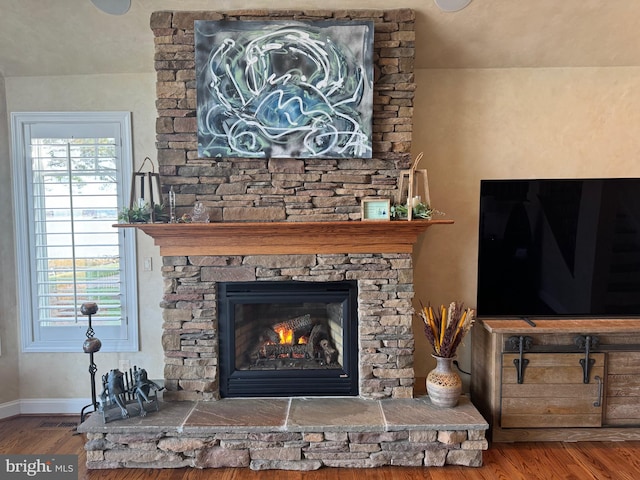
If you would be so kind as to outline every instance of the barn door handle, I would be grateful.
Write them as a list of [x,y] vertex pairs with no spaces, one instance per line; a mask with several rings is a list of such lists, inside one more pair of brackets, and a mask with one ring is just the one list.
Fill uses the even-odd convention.
[[603,387],[602,377],[596,375],[595,377],[594,377],[598,384],[597,397],[596,403],[595,401],[593,405],[595,407],[600,407],[602,404],[601,399],[602,401]]
[[579,362],[583,369],[583,383],[586,384],[590,383],[590,372],[591,368],[595,363],[595,359],[590,358],[590,349],[595,348],[598,344],[598,339],[597,337],[586,335],[588,336],[579,336],[575,337],[574,341],[577,347],[585,351],[585,358],[580,360]]
[[507,348],[514,350],[518,349],[519,357],[513,360],[516,370],[518,384],[522,384],[524,380],[524,371],[530,360],[523,358],[523,356],[525,351],[531,349],[532,338],[527,336],[512,336],[507,341]]

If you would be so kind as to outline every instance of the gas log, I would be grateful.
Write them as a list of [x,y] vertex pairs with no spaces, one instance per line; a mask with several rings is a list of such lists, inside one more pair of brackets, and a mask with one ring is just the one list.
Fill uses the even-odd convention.
[[282,359],[297,359],[316,362],[321,365],[337,365],[339,353],[333,344],[326,326],[319,323],[314,324],[310,314],[307,314],[277,323],[261,332],[254,347],[249,355],[251,364],[264,366],[266,361]]
[[271,328],[276,332],[289,330],[293,332],[294,338],[298,338],[309,333],[312,327],[312,322],[310,314],[307,314],[282,322],[276,324]]
[[308,351],[307,345],[303,344],[296,345],[268,344],[262,346],[262,358],[310,358]]

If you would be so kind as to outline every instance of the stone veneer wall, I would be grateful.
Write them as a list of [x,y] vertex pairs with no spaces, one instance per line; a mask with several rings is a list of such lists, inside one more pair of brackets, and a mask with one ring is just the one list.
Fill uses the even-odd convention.
[[[207,205],[212,221],[316,221],[355,220],[360,218],[360,198],[367,196],[396,196],[400,171],[409,167],[412,131],[415,41],[414,12],[408,9],[398,10],[306,11],[243,10],[224,12],[154,12],[151,18],[151,27],[155,36],[155,66],[157,73],[157,143],[159,168],[163,189],[174,186],[178,214],[189,211],[196,200]],[[194,48],[194,20],[271,20],[288,20],[358,19],[374,21],[374,72],[373,151],[371,159],[285,159],[198,158],[197,149],[196,94]]]
[[311,471],[326,467],[351,468],[371,468],[387,466],[414,467],[441,467],[445,465],[480,467],[484,461],[482,452],[488,448],[484,429],[456,430],[417,429],[387,432],[351,430],[346,426],[344,432],[214,432],[188,435],[171,432],[87,433],[87,468],[93,469],[138,468],[235,468],[248,467],[252,470],[284,470]]
[[[153,12],[150,23],[155,37],[155,66],[157,73],[157,144],[159,169],[164,190],[174,188],[178,215],[189,211],[197,200],[207,205],[211,221],[331,221],[360,219],[360,198],[368,196],[397,197],[399,172],[410,165],[414,84],[415,13],[409,9],[393,10],[308,11],[242,10],[222,12]],[[374,21],[374,73],[373,150],[372,159],[285,159],[197,158],[194,20],[292,20],[356,19]],[[313,256],[282,255],[261,257],[164,257],[165,290],[163,300],[166,400],[218,399],[217,364],[216,281],[229,281],[294,279],[308,281],[358,279],[361,296],[359,300],[360,380],[360,395],[374,398],[412,396],[413,376],[413,335],[411,331],[412,266],[410,255],[321,255]]]
[[411,326],[412,322],[413,272],[411,254],[346,254],[342,255],[291,255],[176,257],[163,257],[163,272],[165,288],[163,305],[163,346],[165,353],[165,386],[164,399],[169,400],[214,400],[219,398],[218,365],[217,307],[216,282],[243,281],[275,281],[292,280],[317,282],[351,280],[358,280],[359,394],[366,398],[411,398],[413,394],[414,374],[413,365],[414,339]]

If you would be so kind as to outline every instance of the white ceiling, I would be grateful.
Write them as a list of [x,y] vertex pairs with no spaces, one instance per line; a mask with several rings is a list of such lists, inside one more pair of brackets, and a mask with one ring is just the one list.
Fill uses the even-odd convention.
[[[416,68],[489,68],[534,67],[640,66],[640,0],[473,0],[465,10],[452,13],[442,12],[432,0],[407,0],[392,6],[396,8],[413,8],[416,12]],[[6,77],[79,74],[136,73],[153,72],[153,36],[149,26],[150,13],[161,10],[230,10],[244,8],[304,10],[318,8],[317,0],[246,0],[240,5],[232,0],[132,0],[132,8],[124,16],[111,16],[100,11],[88,0],[0,0],[0,73]],[[329,10],[338,9],[389,8],[389,0],[324,0],[321,8]]]

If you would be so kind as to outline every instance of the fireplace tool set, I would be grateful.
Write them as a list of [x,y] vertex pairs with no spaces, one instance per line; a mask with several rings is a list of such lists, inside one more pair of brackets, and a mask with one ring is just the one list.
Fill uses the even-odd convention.
[[102,343],[95,335],[92,325],[92,317],[98,310],[97,304],[93,302],[88,302],[81,305],[81,313],[88,316],[88,327],[86,333],[86,339],[83,344],[83,352],[90,354],[89,369],[91,388],[91,403],[81,409],[81,423],[85,421],[86,409],[93,407],[93,412],[100,411],[104,424],[117,417],[127,419],[130,415],[127,406],[132,403],[137,402],[138,406],[137,414],[143,417],[148,413],[145,404],[158,411],[159,407],[157,392],[165,388],[148,379],[146,370],[135,366],[124,373],[117,369],[112,369],[102,377],[103,390],[98,401],[96,393],[95,379],[97,368],[94,359],[94,354],[100,350]]

